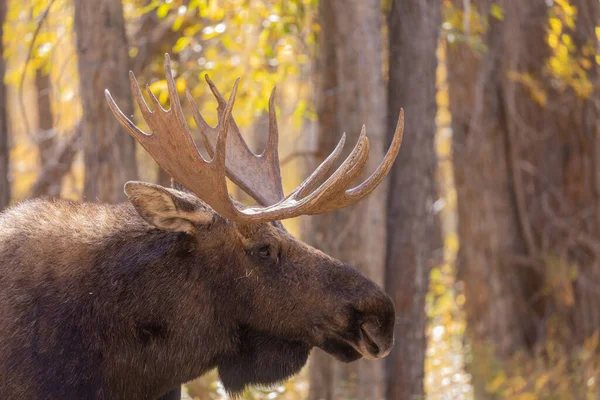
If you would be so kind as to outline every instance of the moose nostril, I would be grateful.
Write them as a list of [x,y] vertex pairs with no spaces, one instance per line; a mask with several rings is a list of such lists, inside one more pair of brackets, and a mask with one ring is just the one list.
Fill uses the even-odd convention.
[[363,338],[363,339],[368,347],[372,355],[377,356],[380,352],[380,345],[377,343],[369,329],[367,323],[363,323],[361,326],[361,331]]

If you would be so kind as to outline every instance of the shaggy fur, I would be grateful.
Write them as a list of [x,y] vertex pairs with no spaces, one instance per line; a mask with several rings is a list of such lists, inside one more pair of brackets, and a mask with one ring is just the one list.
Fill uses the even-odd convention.
[[356,270],[308,246],[274,225],[238,226],[221,218],[191,194],[140,183],[127,188],[130,201],[116,206],[60,200],[30,200],[0,213],[0,399],[154,399],[216,367],[227,391],[238,394],[251,384],[269,384],[283,380],[301,370],[313,346],[320,346],[339,359],[350,362],[361,356],[350,344],[360,340],[361,323],[371,320],[371,337],[382,349],[392,347],[395,308],[386,293]]

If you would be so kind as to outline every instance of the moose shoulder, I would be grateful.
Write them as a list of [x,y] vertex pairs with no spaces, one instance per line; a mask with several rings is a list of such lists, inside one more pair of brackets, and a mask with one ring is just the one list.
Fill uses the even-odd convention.
[[[80,203],[59,199],[31,200],[14,206],[0,216],[0,399],[154,399],[216,367],[226,389],[236,395],[252,384],[273,384],[300,371],[313,347],[319,347],[343,362],[364,358],[375,359],[387,356],[393,344],[394,306],[387,294],[357,270],[292,237],[277,221],[303,214],[318,214],[353,204],[372,191],[386,175],[398,152],[402,135],[402,113],[391,148],[378,169],[362,185],[348,189],[363,167],[368,155],[368,141],[364,132],[349,157],[320,185],[342,150],[343,139],[328,159],[293,193],[283,198],[277,152],[277,129],[272,98],[270,104],[270,129],[267,149],[261,157],[249,152],[231,116],[237,82],[227,102],[208,79],[219,105],[219,126],[209,127],[194,106],[194,116],[212,161],[203,161],[191,138],[179,104],[167,57],[165,66],[172,108],[164,112],[155,100],[153,113],[145,104],[133,75],[132,88],[153,135],[146,135],[124,116],[108,95],[109,105],[123,125],[176,181],[190,190],[178,190],[140,182],[128,182],[124,188],[130,201],[119,205]],[[227,196],[226,175],[255,199],[260,206],[244,207]]]

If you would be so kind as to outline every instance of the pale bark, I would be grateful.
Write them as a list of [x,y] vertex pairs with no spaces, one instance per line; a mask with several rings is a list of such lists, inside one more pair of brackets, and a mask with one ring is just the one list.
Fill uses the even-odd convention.
[[39,69],[36,69],[35,83],[37,95],[37,105],[38,117],[37,122],[38,132],[37,137],[40,161],[41,167],[45,164],[51,156],[55,142],[54,121],[51,104],[51,99],[50,95],[51,85],[50,76]]
[[75,23],[80,81],[80,91],[83,108],[84,156],[85,170],[84,198],[89,201],[98,201],[117,202],[125,199],[123,188],[124,183],[137,177],[134,139],[121,127],[108,108],[104,94],[104,89],[109,89],[116,102],[127,116],[133,115],[133,109],[128,77],[128,49],[121,0],[99,0],[95,1],[75,1]]
[[[370,145],[370,155],[366,170],[371,173],[383,157],[386,132],[386,96],[382,70],[383,59],[381,3],[377,0],[332,0],[320,2],[321,31],[320,35],[319,86],[320,102],[318,111],[319,119],[319,135],[317,161],[321,162],[334,148],[343,132],[348,133],[346,155],[356,142],[362,125],[366,124]],[[386,183],[358,204],[337,212],[312,218],[312,232],[308,234],[307,240],[330,255],[355,266],[377,282],[383,284],[385,260],[386,234],[385,218]],[[343,365],[321,351],[316,351],[311,361],[310,376],[311,384],[309,399],[382,399],[384,395],[384,361],[362,361]]]
[[5,0],[0,0],[0,89],[0,211],[10,204],[11,194],[10,169],[10,154],[9,137],[7,115],[7,91],[4,83],[5,67],[5,62],[3,56],[3,46],[2,42],[3,34],[3,27],[5,19],[7,5]]
[[433,206],[438,197],[436,185],[435,121],[436,107],[436,79],[438,35],[440,23],[440,0],[393,0],[389,17],[389,25],[388,142],[390,141],[397,122],[398,112],[401,107],[405,110],[405,134],[401,150],[390,175],[390,185],[388,193],[386,289],[393,297],[397,312],[396,343],[394,349],[386,361],[386,399],[409,400],[424,399],[424,364],[426,353],[426,334],[427,318],[425,310],[425,299],[428,292],[430,268],[441,261],[442,247],[439,220]]

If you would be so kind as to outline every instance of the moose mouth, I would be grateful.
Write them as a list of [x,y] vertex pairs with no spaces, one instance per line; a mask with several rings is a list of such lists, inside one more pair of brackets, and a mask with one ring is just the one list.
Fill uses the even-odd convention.
[[345,362],[349,362],[357,360],[363,357],[370,360],[376,360],[388,355],[391,350],[391,346],[384,350],[379,343],[377,338],[370,330],[369,325],[362,324],[354,339],[350,339],[339,334],[334,337],[327,338],[324,343],[320,346],[323,350],[337,358],[339,360]]

